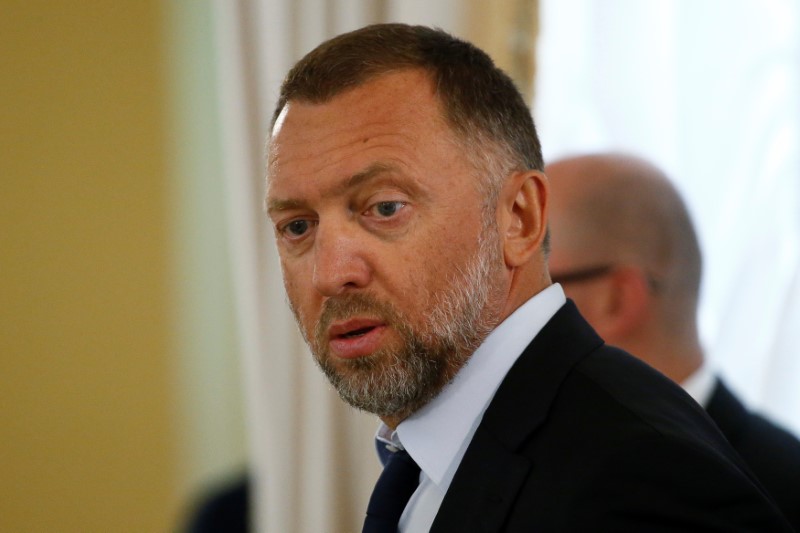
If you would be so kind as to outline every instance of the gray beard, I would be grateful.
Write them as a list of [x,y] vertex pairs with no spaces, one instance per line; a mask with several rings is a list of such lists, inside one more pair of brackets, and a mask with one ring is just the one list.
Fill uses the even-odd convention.
[[[380,416],[405,418],[430,401],[451,381],[499,321],[499,313],[489,305],[498,286],[497,271],[500,267],[500,251],[490,246],[498,242],[496,228],[486,228],[480,239],[477,252],[451,276],[451,282],[445,289],[429,296],[432,304],[422,325],[415,328],[410,325],[410,321],[389,302],[382,302],[365,293],[355,293],[327,300],[312,337],[305,336],[317,363],[344,401],[354,407]],[[346,318],[358,314],[378,317],[398,333],[402,341],[400,347],[383,348],[366,357],[333,361],[328,349],[327,329],[332,321]]]

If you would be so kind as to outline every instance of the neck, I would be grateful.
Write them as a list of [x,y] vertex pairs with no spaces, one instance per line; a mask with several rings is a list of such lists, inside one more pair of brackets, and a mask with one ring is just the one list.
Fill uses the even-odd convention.
[[[658,370],[677,383],[681,383],[702,365],[704,358],[703,351],[696,335],[679,336],[672,332],[647,332],[638,336],[620,341],[617,345],[641,359]],[[614,340],[609,340],[609,344],[615,344]]]
[[504,320],[531,298],[545,289],[550,286],[552,282],[546,269],[536,269],[532,263],[529,263],[524,266],[516,268],[511,271],[507,294],[505,303],[500,314],[500,323]]

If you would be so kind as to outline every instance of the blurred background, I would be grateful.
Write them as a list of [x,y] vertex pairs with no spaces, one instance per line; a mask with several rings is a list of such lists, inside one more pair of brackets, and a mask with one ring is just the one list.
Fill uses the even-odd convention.
[[259,531],[356,531],[378,468],[372,447],[375,419],[344,408],[312,365],[288,312],[265,218],[262,214],[264,141],[279,82],[291,64],[325,38],[372,22],[401,21],[440,26],[485,48],[515,80],[531,103],[547,158],[588,150],[619,149],[636,152],[666,169],[685,196],[697,224],[706,259],[701,313],[703,340],[714,364],[753,407],[800,433],[800,101],[800,4],[792,0],[498,0],[173,0],[109,1],[4,0],[0,5],[0,344],[3,370],[0,374],[0,532],[179,532],[196,502],[208,490],[247,471],[253,479]]

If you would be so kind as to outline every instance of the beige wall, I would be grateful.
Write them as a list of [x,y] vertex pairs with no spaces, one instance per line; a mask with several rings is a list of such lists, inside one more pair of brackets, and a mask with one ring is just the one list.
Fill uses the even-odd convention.
[[170,323],[166,160],[164,147],[165,111],[161,2],[78,1],[4,0],[0,14],[0,212],[0,444],[0,532],[147,532],[171,530],[179,508],[175,461]]

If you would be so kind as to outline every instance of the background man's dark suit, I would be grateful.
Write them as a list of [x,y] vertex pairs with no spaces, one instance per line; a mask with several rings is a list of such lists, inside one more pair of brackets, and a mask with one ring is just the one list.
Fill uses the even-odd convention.
[[[510,371],[493,399],[452,483],[431,531],[695,531],[742,531],[730,523],[752,523],[751,531],[790,531],[770,517],[772,507],[733,450],[699,406],[675,384],[632,356],[605,345],[569,301],[537,336]],[[228,531],[206,527],[221,522],[212,515],[228,514],[231,507],[243,515],[247,506],[246,483],[244,479],[229,492],[207,505],[191,532]],[[748,420],[732,409],[733,422],[722,429],[739,428],[738,435],[747,433],[735,419]],[[744,426],[754,429],[765,427],[758,417]],[[732,402],[722,394],[722,412]]]
[[732,393],[722,381],[718,381],[716,387],[706,408],[707,412],[768,491],[796,531],[800,529],[800,441],[790,433],[761,416],[748,410]]
[[791,531],[732,448],[699,406],[678,386],[630,355],[604,344],[569,301],[533,340],[505,378],[485,414],[446,495],[431,532],[508,531],[743,531],[741,524],[748,524],[751,531]]

